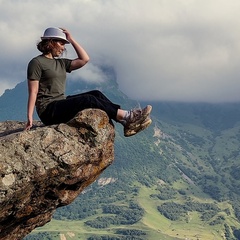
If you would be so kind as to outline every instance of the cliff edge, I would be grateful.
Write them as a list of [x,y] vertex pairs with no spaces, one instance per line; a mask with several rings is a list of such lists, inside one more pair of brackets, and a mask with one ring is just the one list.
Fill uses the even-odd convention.
[[114,128],[105,112],[94,109],[87,109],[77,114],[71,121],[66,124],[62,124],[49,126],[44,126],[39,122],[35,122],[35,126],[29,131],[23,131],[25,122],[8,121],[0,123],[0,229],[0,239],[4,240],[8,239],[15,240],[21,239],[29,233],[35,228],[41,226],[50,221],[56,208],[69,204],[90,184],[113,162],[114,156],[114,141],[115,133]]

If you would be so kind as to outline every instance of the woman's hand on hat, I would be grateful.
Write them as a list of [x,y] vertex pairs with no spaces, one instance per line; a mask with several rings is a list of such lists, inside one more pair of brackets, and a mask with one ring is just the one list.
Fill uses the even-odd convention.
[[63,28],[59,28],[62,29],[63,32],[66,36],[66,38],[70,43],[72,39],[72,37],[70,33],[67,29]]

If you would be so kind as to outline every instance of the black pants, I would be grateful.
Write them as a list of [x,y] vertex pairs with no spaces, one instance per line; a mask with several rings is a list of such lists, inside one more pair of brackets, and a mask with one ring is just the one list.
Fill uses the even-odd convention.
[[115,104],[110,101],[104,94],[97,90],[92,91],[75,95],[69,96],[66,99],[55,101],[49,104],[44,112],[39,117],[45,125],[50,125],[54,124],[65,123],[72,119],[78,112],[88,108],[93,108],[100,109],[106,112],[110,119],[116,120],[117,112],[120,107],[120,105]]

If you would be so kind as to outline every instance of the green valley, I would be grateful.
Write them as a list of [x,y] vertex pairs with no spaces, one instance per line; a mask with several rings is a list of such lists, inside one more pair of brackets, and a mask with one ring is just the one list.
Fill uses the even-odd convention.
[[[147,130],[131,138],[124,138],[121,126],[115,124],[116,129],[115,146],[115,159],[112,165],[106,169],[97,181],[90,186],[71,204],[57,209],[51,222],[40,228],[36,229],[24,239],[27,240],[40,239],[57,240],[73,240],[77,239],[92,240],[160,240],[240,240],[240,153],[239,149],[240,135],[240,103],[224,103],[220,104],[196,103],[152,102],[153,108],[152,117],[153,123]],[[25,120],[26,98],[26,83],[21,83],[12,90],[8,90],[0,97],[1,121],[8,120]],[[103,86],[88,86],[92,88],[104,89],[106,95],[126,108],[132,107],[137,105],[136,101],[130,100],[118,90],[117,82],[111,80]],[[74,82],[68,85],[68,93],[75,93],[76,89],[89,90],[87,86]],[[142,107],[147,103],[141,103]]]
[[[181,115],[175,120],[163,121],[158,119],[158,113],[153,116],[154,122],[149,129],[132,138],[124,138],[120,127],[116,126],[115,152],[116,158],[112,166],[107,169],[99,179],[74,201],[71,205],[58,209],[54,216],[54,220],[44,227],[37,229],[25,239],[32,239],[39,234],[48,234],[45,239],[58,239],[64,235],[66,239],[142,239],[157,240],[161,239],[171,240],[175,239],[210,240],[224,239],[228,240],[239,239],[240,226],[239,221],[239,202],[240,198],[239,193],[239,141],[240,125],[238,120],[229,128],[223,127],[217,131],[205,126],[202,121],[185,120],[181,122]],[[72,233],[71,237],[67,233]],[[52,238],[55,233],[56,238]]]

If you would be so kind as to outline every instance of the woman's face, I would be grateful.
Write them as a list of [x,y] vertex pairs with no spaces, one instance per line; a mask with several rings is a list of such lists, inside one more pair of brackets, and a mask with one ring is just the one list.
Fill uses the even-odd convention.
[[52,56],[54,57],[58,57],[62,55],[65,50],[65,42],[60,40],[54,42],[56,43],[55,46],[52,51]]

